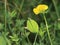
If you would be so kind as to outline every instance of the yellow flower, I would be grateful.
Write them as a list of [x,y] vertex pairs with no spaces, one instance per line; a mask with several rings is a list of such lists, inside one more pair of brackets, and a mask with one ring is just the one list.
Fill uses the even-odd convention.
[[33,11],[37,16],[37,14],[45,12],[48,8],[48,6],[43,4],[40,4],[42,5],[38,5],[35,9],[34,7]]

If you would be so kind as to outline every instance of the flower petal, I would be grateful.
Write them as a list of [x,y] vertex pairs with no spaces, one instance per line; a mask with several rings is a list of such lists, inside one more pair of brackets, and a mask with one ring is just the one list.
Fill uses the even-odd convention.
[[40,12],[41,13],[45,12],[48,8],[48,6],[43,4],[38,5],[37,7],[33,9],[33,11],[37,16]]

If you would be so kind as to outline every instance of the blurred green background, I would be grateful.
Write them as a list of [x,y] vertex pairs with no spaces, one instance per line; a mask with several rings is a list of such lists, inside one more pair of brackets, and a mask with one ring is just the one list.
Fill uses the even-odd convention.
[[[44,4],[48,5],[49,9],[48,7],[48,11],[45,16],[46,16],[49,27],[50,34],[52,41],[53,45],[60,45],[60,0],[0,0],[0,45],[34,45],[33,43],[35,38],[36,34],[29,31],[24,28],[25,27],[27,26],[27,22],[28,18],[30,18],[34,20],[38,23],[39,27],[41,27],[42,30],[46,30],[43,28],[45,28],[45,24],[42,14],[36,15],[34,14],[33,9],[34,8],[38,5],[40,4]],[[47,35],[47,32],[45,32],[43,37],[45,38],[43,39],[38,35],[35,43],[37,43],[35,45],[51,45]]]

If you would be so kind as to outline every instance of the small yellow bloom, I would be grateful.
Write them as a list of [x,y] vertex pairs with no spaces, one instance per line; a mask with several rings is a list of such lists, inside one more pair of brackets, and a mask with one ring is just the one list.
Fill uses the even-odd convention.
[[35,8],[34,7],[33,11],[35,14],[39,14],[40,13],[39,9]]
[[40,4],[42,5],[38,5],[35,9],[34,7],[33,11],[37,16],[37,14],[45,12],[48,8],[48,6],[43,4]]

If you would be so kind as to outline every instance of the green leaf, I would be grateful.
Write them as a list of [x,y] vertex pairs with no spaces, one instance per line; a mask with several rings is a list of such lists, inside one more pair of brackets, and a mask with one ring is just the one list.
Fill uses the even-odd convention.
[[5,40],[3,36],[0,36],[0,45],[7,45]]
[[0,30],[2,30],[4,25],[5,24],[0,23]]
[[27,38],[29,36],[30,32],[26,32],[25,35]]
[[15,33],[13,36],[8,36],[10,37],[12,41],[16,41],[16,43],[19,39]]
[[58,22],[58,28],[60,31],[60,22]]
[[16,10],[11,11],[13,12],[9,12],[11,18],[15,17],[17,13]]
[[43,31],[40,27],[39,34],[43,39],[44,35],[44,33],[47,31]]
[[37,21],[35,21],[30,18],[27,20],[27,27],[29,31],[33,33],[37,33],[39,28],[37,23],[35,22]]

